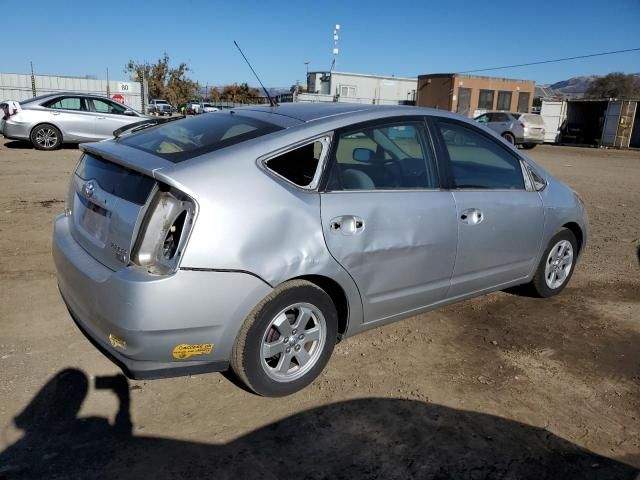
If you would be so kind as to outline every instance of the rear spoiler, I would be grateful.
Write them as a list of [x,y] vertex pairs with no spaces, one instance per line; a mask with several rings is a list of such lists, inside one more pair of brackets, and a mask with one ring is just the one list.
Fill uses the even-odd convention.
[[144,120],[137,122],[132,123],[119,128],[113,131],[114,138],[117,138],[123,133],[131,130],[132,133],[140,130],[161,124],[177,120],[184,118],[179,116],[178,117],[162,118],[153,118]]

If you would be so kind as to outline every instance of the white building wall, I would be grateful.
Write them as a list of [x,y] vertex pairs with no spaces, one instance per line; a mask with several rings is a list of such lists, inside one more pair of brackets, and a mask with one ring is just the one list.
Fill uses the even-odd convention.
[[[142,110],[142,90],[139,82],[98,80],[75,77],[65,77],[42,75],[35,75],[36,96],[52,93],[68,92],[89,93],[107,96],[107,82],[109,86],[109,97],[119,94],[124,96],[125,104],[137,110]],[[0,73],[0,100],[11,100],[24,101],[33,97],[31,75],[25,74],[10,74]]]
[[[396,105],[401,102],[416,100],[417,78],[382,76],[336,72],[331,73],[330,90],[327,82],[321,82],[319,78],[329,73],[319,72],[309,72],[309,93],[303,97],[299,97],[298,101],[327,101],[326,95],[337,98],[338,102],[377,104],[387,104]],[[317,99],[312,98],[316,91],[319,95]]]

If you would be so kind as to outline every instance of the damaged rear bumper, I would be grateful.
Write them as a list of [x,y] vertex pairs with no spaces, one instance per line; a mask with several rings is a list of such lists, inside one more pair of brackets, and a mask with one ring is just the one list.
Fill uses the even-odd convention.
[[178,376],[226,369],[237,333],[248,314],[273,289],[260,279],[247,273],[231,272],[180,270],[172,276],[152,276],[138,268],[123,268],[117,271],[110,270],[90,256],[72,237],[69,228],[70,218],[62,215],[55,220],[53,244],[53,255],[58,277],[59,290],[75,322],[91,342],[131,378],[141,379]]

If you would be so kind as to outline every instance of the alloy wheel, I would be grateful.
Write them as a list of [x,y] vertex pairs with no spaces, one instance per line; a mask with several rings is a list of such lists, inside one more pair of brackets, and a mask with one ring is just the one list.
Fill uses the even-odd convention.
[[315,365],[321,355],[326,339],[327,330],[325,318],[316,306],[306,303],[295,303],[279,312],[271,321],[264,334],[260,352],[261,365],[266,374],[272,379],[279,382],[290,382],[301,377]]
[[556,289],[560,287],[568,277],[572,267],[574,254],[572,244],[566,240],[559,240],[550,251],[547,258],[545,266],[545,282],[550,289]]

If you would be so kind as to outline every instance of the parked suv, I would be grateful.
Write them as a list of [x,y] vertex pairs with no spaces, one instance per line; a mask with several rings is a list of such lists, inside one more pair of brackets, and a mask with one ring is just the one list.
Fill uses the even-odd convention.
[[161,116],[167,115],[171,115],[174,110],[170,103],[165,100],[158,99],[154,99],[149,102],[148,109],[150,114],[157,114]]
[[524,113],[504,112],[487,112],[475,118],[476,121],[485,125],[495,131],[511,144],[518,145],[525,149],[532,149],[538,144],[544,142],[544,136],[545,132],[543,119],[540,115]]

